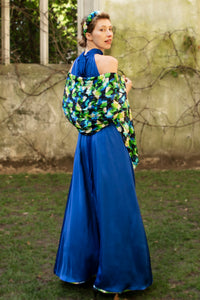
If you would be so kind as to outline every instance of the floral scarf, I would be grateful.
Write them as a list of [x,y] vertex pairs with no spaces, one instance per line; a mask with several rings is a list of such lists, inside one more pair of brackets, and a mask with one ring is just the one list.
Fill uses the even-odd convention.
[[78,130],[81,134],[88,135],[94,134],[111,123],[113,123],[118,131],[121,135],[124,143],[128,151],[134,167],[136,167],[139,161],[134,129],[130,107],[126,94],[125,79],[116,73],[107,73],[94,77],[79,77],[70,73],[68,74],[64,91],[63,104],[63,109],[67,118]]

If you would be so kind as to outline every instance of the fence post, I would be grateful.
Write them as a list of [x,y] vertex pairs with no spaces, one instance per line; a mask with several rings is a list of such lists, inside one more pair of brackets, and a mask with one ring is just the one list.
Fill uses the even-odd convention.
[[49,33],[48,10],[48,0],[40,0],[40,64],[47,65],[49,62]]
[[1,30],[2,48],[2,63],[6,65],[9,64],[10,64],[10,1],[8,0],[1,0],[1,22],[2,22],[1,26]]

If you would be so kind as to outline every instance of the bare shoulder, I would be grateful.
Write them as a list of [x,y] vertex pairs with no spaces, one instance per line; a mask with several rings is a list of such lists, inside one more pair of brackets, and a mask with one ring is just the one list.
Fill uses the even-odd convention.
[[111,56],[101,55],[96,54],[95,57],[96,64],[99,72],[101,74],[111,72],[117,73],[118,65],[118,60],[115,58]]

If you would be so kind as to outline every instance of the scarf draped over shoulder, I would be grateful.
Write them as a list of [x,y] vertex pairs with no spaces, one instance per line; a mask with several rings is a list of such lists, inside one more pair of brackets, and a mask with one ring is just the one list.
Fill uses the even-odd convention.
[[134,167],[136,167],[138,163],[138,152],[136,142],[135,134],[129,102],[128,101],[126,92],[125,79],[116,73],[107,73],[94,77],[81,77],[68,73],[65,86],[63,100],[63,109],[67,118],[78,130],[81,134],[88,135],[94,134],[110,124],[113,123],[120,134],[127,149]]

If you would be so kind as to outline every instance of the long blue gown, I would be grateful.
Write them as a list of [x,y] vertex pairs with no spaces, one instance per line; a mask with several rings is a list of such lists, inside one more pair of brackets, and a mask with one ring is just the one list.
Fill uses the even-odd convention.
[[[90,136],[79,134],[74,160],[74,167],[63,224],[54,272],[63,281],[74,283],[83,283],[95,275],[94,288],[104,292],[119,293],[128,290],[143,290],[152,284],[152,277],[149,253],[145,232],[136,195],[134,173],[130,157],[121,136],[113,124]],[[99,76],[94,57],[95,54],[103,54],[99,49],[92,49],[85,56],[83,52],[75,62],[72,69],[72,74],[84,77]]]

